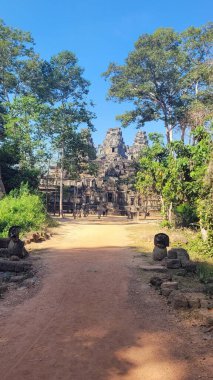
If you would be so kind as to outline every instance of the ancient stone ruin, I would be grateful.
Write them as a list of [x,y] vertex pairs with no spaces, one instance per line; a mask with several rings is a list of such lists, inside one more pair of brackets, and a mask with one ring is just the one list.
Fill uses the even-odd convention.
[[29,255],[26,249],[25,250],[24,242],[19,239],[19,234],[20,228],[17,226],[13,226],[9,229],[8,238],[0,238],[0,297],[8,289],[9,285],[16,283],[17,284],[23,284],[27,286],[31,283],[30,279],[32,276],[32,271],[33,269],[31,260],[29,259]]
[[[96,151],[97,155],[93,162],[97,165],[98,169],[97,175],[90,175],[85,172],[81,174],[78,180],[74,181],[65,173],[63,182],[66,192],[63,207],[65,212],[82,211],[86,208],[88,212],[92,213],[97,211],[100,206],[104,206],[108,213],[122,215],[136,216],[150,211],[155,212],[160,210],[160,203],[157,195],[151,195],[148,199],[144,199],[134,188],[135,163],[144,147],[148,145],[146,133],[141,131],[137,132],[133,145],[129,146],[125,145],[123,138],[121,128],[110,128],[107,133],[102,145],[99,145]],[[59,206],[59,168],[53,165],[50,169],[48,174],[41,179],[40,190],[46,192],[48,200],[48,210],[54,212],[58,212]],[[89,144],[93,144],[92,139]]]
[[[159,294],[167,298],[167,302],[175,309],[183,309],[188,310],[201,309],[208,310],[212,309],[213,304],[212,301],[212,284],[205,284],[201,283],[199,278],[197,275],[197,264],[191,260],[187,251],[182,248],[172,248],[166,251],[170,244],[169,240],[169,236],[163,233],[160,233],[154,236],[154,246],[152,258],[154,262],[147,265],[139,266],[143,271],[150,274],[149,282],[155,289],[159,291]],[[213,318],[209,315],[205,323],[212,325],[213,323]]]

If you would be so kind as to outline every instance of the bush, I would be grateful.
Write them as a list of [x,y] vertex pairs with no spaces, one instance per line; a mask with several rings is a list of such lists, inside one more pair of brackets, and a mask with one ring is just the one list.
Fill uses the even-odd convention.
[[160,225],[163,229],[164,227],[167,228],[172,228],[172,224],[167,220],[163,220],[160,224]]
[[22,232],[26,232],[32,230],[36,230],[46,223],[47,218],[44,206],[42,201],[39,195],[35,194],[31,194],[29,190],[27,185],[22,184],[20,189],[12,191],[0,201],[0,236],[7,236],[9,228],[13,225],[20,225]]
[[212,265],[205,262],[204,263],[200,262],[202,263],[198,263],[198,267],[197,270],[200,281],[204,283],[208,283],[208,280],[213,277],[213,269]]
[[197,221],[199,220],[196,212],[196,208],[188,203],[185,203],[180,205],[175,208],[176,221],[176,225],[180,227],[189,227],[191,223],[199,222]]
[[200,233],[198,233],[194,235],[193,238],[189,239],[189,241],[186,248],[189,252],[190,256],[192,256],[193,259],[200,260],[205,260],[208,258],[213,258],[213,247],[210,245],[209,245],[208,241],[206,242],[203,241]]

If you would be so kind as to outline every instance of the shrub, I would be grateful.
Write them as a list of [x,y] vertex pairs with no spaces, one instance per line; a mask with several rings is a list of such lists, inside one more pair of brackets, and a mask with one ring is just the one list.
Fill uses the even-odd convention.
[[160,225],[163,229],[164,227],[167,228],[172,228],[172,224],[167,220],[163,220],[160,224]]
[[29,190],[27,185],[22,184],[19,190],[15,190],[11,191],[9,195],[5,196],[0,202],[0,236],[7,236],[9,228],[13,225],[20,225],[22,232],[39,229],[45,223],[46,219],[46,214],[44,206],[42,200],[39,195],[35,194],[31,194]]
[[189,252],[190,256],[192,256],[193,259],[201,260],[205,260],[208,258],[213,258],[213,248],[208,242],[205,242],[202,240],[201,233],[197,233],[192,237],[194,238],[189,239],[189,241],[186,248]]
[[176,221],[176,225],[178,226],[185,227],[189,227],[191,223],[198,222],[198,220],[199,220],[196,212],[196,208],[188,203],[183,203],[175,208]]
[[201,282],[206,283],[207,283],[209,279],[213,277],[213,270],[212,265],[205,262],[204,263],[200,262],[202,263],[198,263],[198,267],[197,272],[198,272],[198,276]]

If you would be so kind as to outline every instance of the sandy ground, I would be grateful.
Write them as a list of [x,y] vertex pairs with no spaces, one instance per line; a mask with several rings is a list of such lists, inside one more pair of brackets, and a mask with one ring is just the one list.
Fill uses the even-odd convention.
[[[135,252],[129,231],[132,226],[123,218],[98,220],[94,219],[89,222],[83,222],[67,220],[57,229],[57,234],[50,240],[39,245],[39,253],[42,258],[43,273],[40,286],[32,297],[27,297],[18,304],[11,302],[9,296],[0,302],[1,313],[0,318],[0,380],[60,380],[185,380],[212,379],[210,365],[210,342],[204,335],[199,336],[195,330],[187,328],[175,314],[169,310],[164,299],[159,296],[138,273],[138,266],[144,259]],[[141,224],[138,228],[149,231],[149,226]]]

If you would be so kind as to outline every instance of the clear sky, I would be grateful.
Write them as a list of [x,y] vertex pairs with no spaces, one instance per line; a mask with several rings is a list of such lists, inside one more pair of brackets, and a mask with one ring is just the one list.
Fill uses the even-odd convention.
[[[95,110],[97,118],[94,122],[96,131],[93,135],[94,142],[98,144],[102,142],[108,128],[119,127],[119,123],[115,119],[116,114],[122,113],[129,105],[119,104],[106,100],[108,84],[100,74],[107,69],[109,62],[123,63],[128,54],[133,48],[135,42],[142,33],[151,33],[159,27],[172,27],[178,31],[182,31],[191,25],[200,26],[211,20],[213,7],[211,0],[131,0],[110,0],[106,1],[95,0],[0,0],[0,16],[7,25],[31,32],[36,44],[35,49],[43,59],[47,59],[63,50],[72,50],[78,58],[80,66],[85,69],[84,77],[91,82],[90,98],[96,103]],[[134,126],[123,130],[124,139],[127,144],[132,144],[136,131]],[[144,128],[147,132],[164,131],[160,123],[149,123]]]

